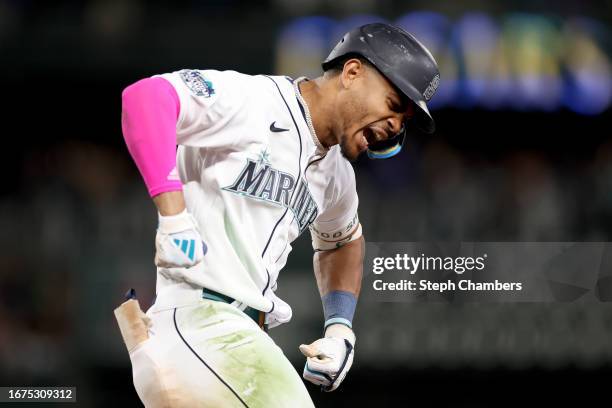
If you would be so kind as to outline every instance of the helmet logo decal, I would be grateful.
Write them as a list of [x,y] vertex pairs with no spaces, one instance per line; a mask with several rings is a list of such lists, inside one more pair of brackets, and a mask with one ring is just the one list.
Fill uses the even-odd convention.
[[440,75],[436,74],[430,83],[425,90],[423,94],[424,98],[428,101],[429,101],[437,89],[438,85],[439,85]]

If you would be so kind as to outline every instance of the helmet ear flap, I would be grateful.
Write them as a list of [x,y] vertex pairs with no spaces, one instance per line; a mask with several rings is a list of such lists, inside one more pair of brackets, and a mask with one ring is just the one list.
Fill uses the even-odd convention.
[[379,143],[368,148],[367,153],[368,157],[372,159],[384,159],[392,157],[398,154],[401,150],[405,139],[406,133],[406,127],[407,126],[403,125],[399,133],[393,137],[389,139]]

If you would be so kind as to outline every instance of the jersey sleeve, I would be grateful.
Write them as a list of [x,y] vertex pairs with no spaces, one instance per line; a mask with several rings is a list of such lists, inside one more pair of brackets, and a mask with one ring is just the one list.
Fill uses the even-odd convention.
[[169,81],[175,89],[180,101],[180,109],[176,127],[177,139],[177,144],[181,145],[208,148],[218,148],[236,143],[237,136],[227,131],[219,132],[220,129],[227,130],[232,121],[240,120],[240,115],[248,97],[245,75],[232,71],[200,70],[185,69],[159,76]]
[[350,164],[346,160],[341,169],[336,173],[334,182],[335,186],[332,199],[329,204],[317,218],[310,227],[313,247],[316,251],[327,250],[337,248],[361,236],[361,229],[358,216],[358,197],[356,189],[355,174]]

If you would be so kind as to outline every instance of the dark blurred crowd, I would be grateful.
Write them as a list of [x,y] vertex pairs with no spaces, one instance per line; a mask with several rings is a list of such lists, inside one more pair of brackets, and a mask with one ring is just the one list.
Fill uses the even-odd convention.
[[597,147],[591,161],[569,166],[551,160],[542,152],[534,150],[515,151],[497,161],[485,160],[472,160],[444,142],[434,141],[419,151],[406,153],[402,160],[368,164],[365,170],[359,170],[360,212],[370,240],[405,241],[434,240],[477,241],[609,241],[612,233],[612,143],[608,142]]

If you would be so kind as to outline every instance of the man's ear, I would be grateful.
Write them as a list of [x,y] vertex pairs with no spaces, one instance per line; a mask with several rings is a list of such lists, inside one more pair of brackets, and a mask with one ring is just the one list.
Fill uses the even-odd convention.
[[365,66],[363,62],[357,58],[351,58],[345,62],[341,75],[341,82],[344,88],[348,88],[352,85],[355,80],[363,75],[365,71]]

